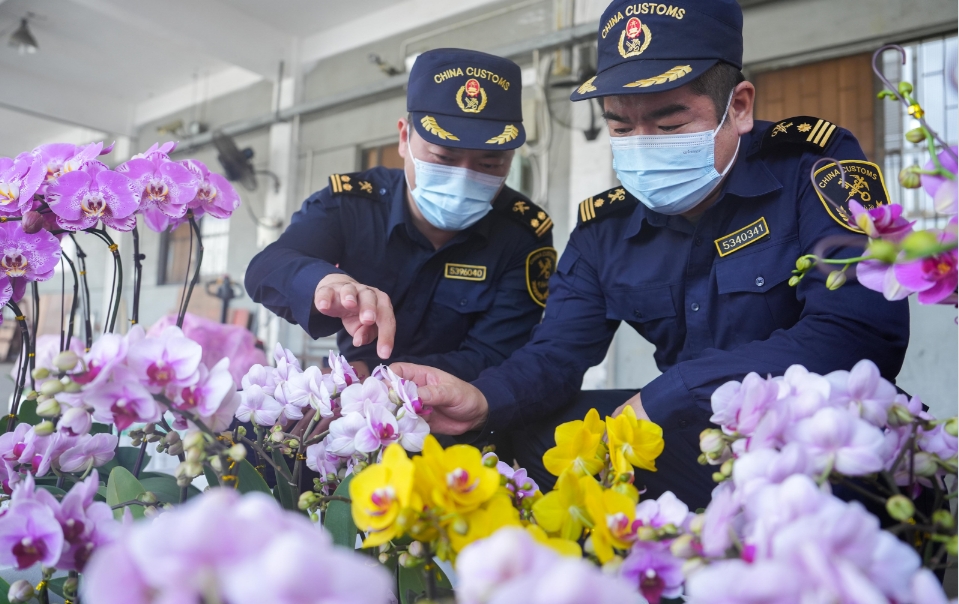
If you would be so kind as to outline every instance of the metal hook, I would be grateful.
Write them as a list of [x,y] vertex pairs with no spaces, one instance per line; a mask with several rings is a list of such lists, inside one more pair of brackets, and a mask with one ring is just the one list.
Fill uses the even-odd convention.
[[835,202],[824,189],[818,187],[816,180],[816,171],[822,162],[832,162],[839,168],[842,187],[847,189],[846,171],[838,160],[828,157],[823,157],[814,162],[810,170],[810,180],[814,188],[816,188],[822,197],[832,205],[841,214],[846,212],[845,208]]
[[[899,93],[898,86],[892,84],[884,75],[878,65],[878,61],[884,51],[892,49],[896,50],[900,55],[902,60],[902,64],[905,64],[907,59],[904,48],[896,44],[888,44],[879,48],[873,53],[872,62],[872,69],[876,75],[889,91],[908,109],[911,107],[910,103]],[[933,137],[945,151],[955,159],[959,160],[958,156],[945,141],[941,138],[937,132],[930,127],[923,116],[914,116],[920,123],[925,128],[931,133]]]

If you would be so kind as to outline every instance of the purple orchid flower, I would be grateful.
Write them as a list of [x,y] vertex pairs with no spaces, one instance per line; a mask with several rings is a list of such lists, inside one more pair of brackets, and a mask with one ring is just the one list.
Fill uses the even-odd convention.
[[13,289],[13,299],[18,302],[24,294],[27,281],[45,281],[53,276],[55,268],[61,257],[61,249],[58,239],[45,230],[32,234],[25,233],[19,223],[15,222],[0,223],[0,272],[10,278]]
[[108,154],[113,150],[114,144],[104,148],[102,142],[88,144],[82,147],[68,143],[57,143],[42,145],[34,149],[31,154],[39,160],[43,175],[43,180],[38,192],[44,196],[48,187],[56,182],[61,175],[81,169],[90,161],[94,161],[97,156]]
[[620,575],[638,588],[649,604],[659,604],[662,598],[675,598],[681,594],[684,581],[682,570],[683,561],[671,554],[668,544],[660,542],[650,542],[638,541],[622,564],[619,571]]
[[[110,379],[113,369],[125,362],[128,348],[127,338],[116,334],[105,334],[94,342],[89,352],[83,354],[86,371],[73,375],[72,379],[76,382],[83,385],[97,385],[105,383]],[[75,338],[70,342],[80,342],[79,338]],[[55,342],[56,336],[53,336]]]
[[273,352],[273,359],[278,367],[285,364],[290,366],[297,372],[302,372],[302,367],[300,362],[294,354],[289,350],[284,348],[281,344],[277,343]]
[[63,452],[59,458],[60,469],[65,472],[71,472],[84,471],[92,467],[99,467],[113,459],[118,441],[118,435],[100,433],[93,435],[86,434],[80,437],[77,443],[72,447]]
[[137,375],[142,384],[152,393],[159,393],[169,388],[176,389],[193,386],[199,378],[199,368],[202,356],[202,349],[199,344],[185,337],[180,329],[174,326],[169,326],[159,336],[140,339],[135,346],[130,343],[127,359],[127,364]]
[[112,510],[106,503],[93,501],[99,485],[98,471],[94,470],[87,479],[73,486],[63,499],[55,514],[64,535],[65,548],[57,564],[59,569],[82,571],[95,548],[111,543],[117,538],[120,526],[114,519]]
[[710,421],[723,427],[730,432],[739,432],[743,434],[750,434],[777,399],[779,392],[779,385],[773,380],[767,380],[754,373],[748,373],[742,383],[733,381],[725,383],[714,392],[711,398],[713,413]]
[[383,406],[367,403],[363,411],[365,422],[364,427],[357,431],[354,440],[354,446],[357,452],[369,453],[385,447],[399,440],[400,432],[395,416]]
[[875,426],[851,414],[844,409],[824,408],[811,417],[798,422],[787,431],[787,439],[805,446],[809,455],[814,471],[820,472],[825,470],[828,466],[841,473],[852,476],[860,476],[881,470],[884,466],[882,452],[884,440],[882,431]]
[[[956,202],[959,197],[959,189],[957,189],[957,180],[940,176],[921,174],[920,177],[922,185],[927,194],[933,198],[936,211],[942,214],[955,215],[959,209]],[[959,171],[955,157],[943,149],[938,155],[938,159],[943,167],[954,175]],[[933,170],[936,166],[931,159],[923,168],[928,171]],[[951,151],[956,154],[959,147],[953,146]]]
[[[933,256],[901,264],[896,264],[893,269],[896,280],[904,287],[918,293],[917,300],[920,304],[953,304],[959,280],[957,269],[959,262],[959,252],[954,248]],[[939,242],[955,241],[955,235],[947,230],[938,233]],[[950,224],[955,224],[955,216]]]
[[430,432],[429,425],[424,418],[410,413],[406,413],[397,419],[397,428],[400,434],[399,443],[406,450],[410,452],[419,452],[423,449],[425,438]]
[[876,260],[864,260],[856,265],[856,275],[858,282],[868,289],[882,293],[886,300],[893,301],[904,299],[914,292],[898,281],[896,274],[895,265]]
[[856,226],[866,233],[870,238],[881,238],[897,243],[910,233],[915,222],[911,222],[902,217],[903,209],[901,205],[895,204],[881,205],[869,210],[864,209],[860,203],[854,200],[849,200],[849,207],[851,214],[849,221],[850,225]]
[[14,215],[20,215],[34,208],[34,195],[44,180],[45,172],[39,158],[29,153],[22,153],[13,159],[7,158],[0,158],[0,213],[7,216]]
[[336,475],[339,470],[342,466],[345,460],[338,456],[328,452],[325,440],[308,447],[306,451],[306,458],[307,467],[320,475],[321,479],[325,480],[327,476],[331,474]]
[[359,382],[359,378],[353,369],[349,364],[346,358],[331,351],[328,358],[328,364],[331,370],[331,375],[339,391],[341,391],[350,385]]
[[127,176],[135,182],[135,190],[140,193],[140,210],[148,227],[160,233],[170,227],[170,220],[182,218],[187,212],[189,203],[196,197],[197,187],[193,174],[186,168],[168,157],[166,149],[172,150],[169,143],[161,147],[154,145],[146,153],[138,155],[117,167],[116,171]]
[[367,427],[367,420],[363,413],[353,412],[345,414],[332,422],[329,427],[329,434],[325,440],[328,452],[341,457],[351,457],[356,451],[355,442],[357,433]]
[[14,488],[10,507],[0,518],[0,564],[14,565],[20,570],[26,569],[39,562],[49,567],[55,566],[59,559],[63,548],[63,534],[55,515],[60,505],[50,493],[44,490],[36,491],[33,478],[29,475]]
[[388,387],[381,381],[374,379],[369,379],[361,383],[354,383],[343,389],[339,401],[343,413],[362,412],[368,406],[377,406],[393,408],[390,400]]
[[124,430],[136,422],[151,422],[158,421],[162,414],[160,409],[150,392],[144,388],[133,373],[125,367],[119,367],[114,370],[112,381],[89,388],[86,392],[86,402],[93,407],[93,418],[102,423],[115,424],[119,430]]
[[[0,274],[0,307],[4,306],[13,298],[13,286],[10,280],[6,275]],[[2,314],[0,314],[0,324],[1,326],[3,321]]]
[[262,426],[273,426],[283,412],[284,407],[258,385],[252,384],[241,392],[241,401],[235,415],[240,421],[249,422]]
[[229,218],[238,207],[241,201],[240,196],[228,180],[219,174],[210,172],[206,165],[196,159],[189,159],[179,162],[194,175],[196,185],[196,196],[187,206],[194,211],[194,215],[199,217],[207,213],[216,218],[222,219]]
[[857,363],[851,371],[836,371],[824,376],[831,384],[831,399],[834,404],[847,407],[874,425],[881,428],[886,425],[888,411],[896,400],[897,392],[896,387],[882,378],[877,366],[871,360],[865,359]]
[[273,392],[278,384],[279,380],[275,368],[255,363],[241,379],[241,387],[244,391],[251,386],[255,385],[260,387],[269,392]]
[[672,525],[678,528],[684,527],[691,517],[688,506],[677,498],[672,492],[667,491],[655,500],[649,499],[641,501],[636,508],[636,519],[640,526],[650,526],[654,528],[660,528],[667,525]]
[[66,433],[72,436],[80,436],[88,434],[92,426],[92,418],[90,412],[82,406],[66,408],[57,425],[57,429]]
[[76,438],[64,433],[58,432],[44,436],[39,436],[31,429],[24,437],[22,452],[18,461],[26,466],[29,472],[39,477],[44,476],[49,470],[53,462],[66,450],[72,447],[76,441]]
[[184,388],[179,391],[179,395],[174,401],[174,407],[184,411],[192,411],[201,417],[208,417],[213,415],[222,403],[236,388],[229,370],[229,359],[221,359],[213,368],[208,370],[203,364],[199,365],[199,378],[196,384]]
[[91,162],[82,169],[64,174],[53,184],[48,186],[46,200],[49,207],[57,216],[58,225],[63,229],[76,231],[94,227],[101,219],[105,225],[120,231],[131,231],[136,224],[135,213],[139,205],[139,192],[134,182],[124,175],[108,169],[99,162]]

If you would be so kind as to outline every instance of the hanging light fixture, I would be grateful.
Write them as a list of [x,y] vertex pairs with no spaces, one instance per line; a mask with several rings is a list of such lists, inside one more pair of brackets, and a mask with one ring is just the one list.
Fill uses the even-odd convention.
[[27,18],[22,18],[19,28],[10,36],[8,44],[12,47],[17,48],[20,54],[32,54],[37,52],[39,48],[37,41],[29,29]]

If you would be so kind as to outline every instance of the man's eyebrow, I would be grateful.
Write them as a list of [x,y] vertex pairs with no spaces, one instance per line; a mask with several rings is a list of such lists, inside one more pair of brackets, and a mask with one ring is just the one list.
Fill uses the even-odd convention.
[[677,103],[668,105],[651,111],[643,116],[643,119],[649,121],[653,121],[674,115],[674,114],[689,110],[691,108],[682,104]]
[[615,121],[625,123],[630,123],[629,118],[624,117],[614,113],[606,109],[601,116],[607,121]]

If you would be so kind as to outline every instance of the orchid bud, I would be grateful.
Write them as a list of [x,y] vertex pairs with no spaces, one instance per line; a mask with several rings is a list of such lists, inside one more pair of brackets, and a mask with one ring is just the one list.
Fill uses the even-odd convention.
[[[181,455],[184,451],[182,442],[179,441],[167,446],[167,450],[168,454],[175,456]],[[162,451],[161,446],[162,445],[158,445],[158,451]]]
[[55,427],[53,423],[48,420],[44,420],[38,424],[33,427],[34,434],[38,436],[47,436],[51,434],[55,431]]
[[604,575],[611,576],[618,575],[623,562],[623,558],[615,554],[611,559],[602,565],[601,570]]
[[843,271],[836,270],[831,272],[827,277],[826,284],[827,289],[834,291],[841,287],[846,282],[847,278]]
[[918,189],[921,185],[921,176],[915,170],[919,166],[909,166],[900,170],[898,177],[901,186],[908,189]]
[[807,256],[802,256],[796,260],[796,269],[803,272],[807,271],[813,267],[814,263],[812,259]]
[[383,554],[379,554],[378,559],[381,564],[386,564],[389,562],[390,556],[385,553],[381,553]]
[[912,84],[907,81],[901,81],[898,85],[898,90],[901,95],[905,95],[910,94],[914,91]]
[[889,241],[882,239],[870,239],[867,249],[869,256],[881,262],[891,264],[895,262],[898,252],[896,245]]
[[636,535],[638,540],[643,541],[656,541],[658,537],[656,529],[650,526],[640,526],[637,530]]
[[414,568],[419,565],[420,561],[416,558],[412,556],[405,552],[404,552],[399,555],[398,560],[399,565],[405,568]]
[[708,465],[709,461],[705,454],[700,454],[697,459],[697,462],[701,465]]
[[155,433],[155,424],[153,423],[149,423],[144,426],[144,427],[142,431],[146,434],[151,434]]
[[724,451],[726,444],[720,429],[706,429],[701,432],[700,437],[700,449],[705,454],[717,457]]
[[58,380],[52,379],[47,381],[42,385],[40,389],[40,393],[47,396],[55,396],[63,391],[63,386]]
[[719,483],[723,482],[726,478],[727,477],[720,472],[715,472],[713,473],[712,474],[712,480],[717,483]]
[[299,498],[297,505],[299,509],[304,511],[312,507],[316,504],[318,498],[317,494],[309,491],[302,493]]
[[907,408],[899,404],[892,405],[887,413],[887,422],[890,427],[900,427],[905,426],[913,422],[915,418]]
[[909,253],[913,258],[924,257],[932,255],[938,251],[939,243],[936,235],[929,231],[915,231],[904,238],[901,244],[903,249]]
[[159,511],[156,507],[152,506],[145,506],[143,512],[145,518],[152,518],[156,517],[159,513]]
[[239,462],[245,459],[247,454],[246,448],[241,444],[235,444],[227,450],[227,454],[230,459],[236,462]]
[[[214,456],[209,459],[210,465],[217,474],[221,474],[223,471],[223,466],[221,461],[218,456]],[[190,459],[189,453],[187,459]]]
[[944,428],[945,432],[951,436],[956,437],[959,433],[959,429],[957,417],[952,417],[945,421]]
[[685,561],[682,565],[681,569],[684,576],[688,577],[704,566],[703,558],[695,557],[697,558],[691,558]]
[[44,223],[43,217],[39,212],[32,210],[24,213],[21,223],[21,227],[26,234],[34,234],[43,229]]
[[147,436],[146,437],[146,441],[150,443],[160,442],[162,440],[162,436],[158,434],[151,434]]
[[414,541],[409,544],[408,550],[409,554],[417,558],[422,558],[425,554],[425,547],[422,542]]
[[469,525],[467,521],[462,517],[458,517],[452,524],[452,528],[457,534],[462,535],[466,535],[469,529]]
[[269,438],[270,442],[279,443],[283,442],[285,435],[282,431],[275,431],[271,433]]
[[886,502],[886,510],[893,519],[901,522],[905,522],[912,518],[915,513],[915,507],[913,502],[902,494],[891,496]]
[[731,476],[733,469],[734,459],[727,459],[720,467],[720,471],[723,475],[727,477]]
[[905,133],[905,139],[912,143],[919,143],[923,142],[926,138],[926,133],[921,127],[917,127]]
[[68,381],[63,382],[64,387],[64,391],[70,393],[77,393],[82,390],[82,386],[78,383],[68,378],[64,378]]
[[788,284],[790,287],[794,287],[799,284],[801,280],[801,276],[793,276],[788,280]]
[[152,491],[146,491],[137,497],[137,500],[143,503],[151,504],[155,504],[159,501],[157,497]]
[[586,540],[583,545],[583,549],[584,553],[595,556],[596,552],[593,542],[592,535],[590,535]]
[[935,524],[945,529],[950,530],[955,527],[955,521],[949,510],[941,509],[933,512],[932,519]]
[[313,512],[309,514],[310,520],[315,524],[319,523],[320,519],[319,515],[315,512]]
[[54,398],[48,398],[38,405],[36,409],[36,414],[41,417],[56,417],[60,415],[61,411],[60,403]]
[[959,552],[959,543],[957,543],[957,535],[951,535],[946,542],[946,552],[952,556],[956,556]]
[[24,395],[26,400],[36,400],[39,396],[38,392],[34,390],[30,390]]
[[19,604],[27,602],[33,599],[35,594],[34,589],[31,583],[22,579],[16,581],[11,584],[7,595],[8,600],[12,604]]
[[498,457],[495,454],[491,453],[483,457],[483,465],[489,468],[495,468],[499,461]]
[[181,442],[181,438],[178,432],[170,430],[164,437],[164,442],[170,445]]
[[696,553],[693,547],[693,536],[688,534],[683,534],[674,539],[670,546],[670,550],[674,557],[683,559],[690,558],[696,555]]
[[78,355],[73,350],[68,350],[61,352],[54,358],[53,363],[60,371],[65,372],[74,368],[79,361]]
[[938,469],[935,459],[931,454],[921,451],[914,454],[913,461],[915,474],[924,477],[931,477],[935,475]]
[[697,514],[689,521],[689,530],[694,534],[701,534],[705,519],[705,514]]
[[243,426],[239,426],[236,428],[237,440],[244,438],[247,434],[247,429]]
[[204,444],[204,435],[199,431],[194,431],[187,434],[185,439],[183,441],[184,448],[188,450],[192,449],[201,448]]
[[74,577],[67,577],[64,582],[62,590],[65,598],[72,599],[76,599],[78,592],[78,578]]

